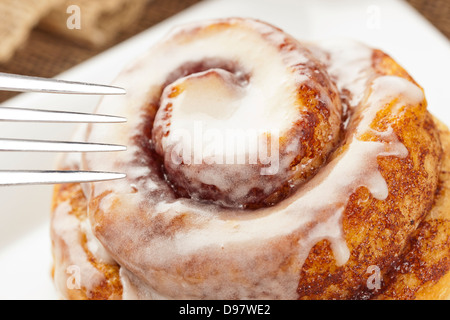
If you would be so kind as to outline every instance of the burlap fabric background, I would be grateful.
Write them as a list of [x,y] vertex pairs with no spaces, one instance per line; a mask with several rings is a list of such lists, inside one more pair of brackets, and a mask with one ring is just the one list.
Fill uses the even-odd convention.
[[[86,36],[79,41],[68,40],[61,31],[59,37],[57,32],[49,33],[47,28],[52,28],[51,22],[43,23],[32,31],[27,41],[19,48],[8,62],[0,65],[0,72],[4,72],[47,77],[52,77],[114,45],[140,32],[190,6],[202,0],[151,0],[142,10],[139,14],[135,14],[135,21],[124,29],[117,25],[117,32],[113,39],[97,40],[99,45],[92,45]],[[406,0],[441,31],[445,35],[450,39],[450,0]],[[0,92],[0,102],[16,95],[11,92]],[[134,19],[131,12],[130,19]],[[30,17],[30,24],[34,22]],[[54,0],[45,0],[49,2]]]

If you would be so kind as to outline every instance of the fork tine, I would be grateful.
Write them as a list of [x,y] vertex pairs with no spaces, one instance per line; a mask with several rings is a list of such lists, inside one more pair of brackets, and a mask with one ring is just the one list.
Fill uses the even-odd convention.
[[[25,76],[4,73],[0,73],[0,90],[28,92],[106,95],[122,95],[127,92],[122,88],[104,85]],[[5,170],[0,172],[0,186],[6,186],[36,184],[52,184],[101,181],[120,179],[126,177],[124,173],[89,171],[31,171]],[[0,111],[0,121],[62,122],[126,122],[125,118],[104,115],[31,109],[11,108],[2,107]],[[113,151],[127,150],[125,146],[79,142],[9,139],[0,139],[0,151],[47,151],[70,152]]]
[[103,181],[121,179],[126,177],[124,173],[88,171],[18,171],[10,170],[12,171],[5,170],[7,171],[0,171],[0,186],[26,185],[43,184],[77,183],[86,182]]
[[0,151],[31,151],[54,152],[96,152],[119,151],[127,150],[125,146],[109,144],[104,144],[81,142],[54,141],[38,140],[7,139],[6,139],[0,139]]
[[96,114],[83,113],[60,111],[33,109],[28,109],[9,107],[0,107],[0,121],[10,121],[33,122],[60,122],[83,123],[117,123],[126,122],[126,118],[115,116]]
[[4,73],[0,73],[0,90],[26,92],[56,93],[71,94],[82,94],[105,95],[124,95],[126,92],[123,88],[89,83],[68,81],[35,77],[26,76]]

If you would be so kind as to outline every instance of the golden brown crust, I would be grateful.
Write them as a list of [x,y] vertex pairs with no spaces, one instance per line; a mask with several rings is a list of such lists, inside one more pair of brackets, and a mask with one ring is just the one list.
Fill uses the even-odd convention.
[[385,289],[376,298],[383,299],[450,299],[450,179],[450,132],[446,126],[434,117],[438,129],[443,148],[443,155],[439,178],[439,185],[436,191],[435,200],[431,209],[409,240],[408,244],[392,272],[387,276]]
[[[424,218],[424,213],[430,212],[434,199],[434,191],[433,184],[426,189],[422,188],[429,184],[425,181],[433,178],[423,169],[428,161],[437,162],[440,158],[440,154],[433,153],[422,151],[415,161],[410,157],[387,162],[379,160],[379,165],[388,184],[390,192],[388,199],[381,201],[374,199],[365,188],[360,188],[351,196],[343,218],[343,228],[346,234],[346,240],[352,254],[348,262],[343,266],[337,268],[330,245],[326,240],[315,245],[303,267],[298,290],[301,299],[373,299],[380,293],[369,288],[367,284],[372,273],[370,267],[376,267],[380,270],[381,289],[388,285],[389,279],[398,273],[398,265],[407,258],[413,257],[420,259],[418,254],[410,252],[415,235],[422,239],[427,232],[428,224],[421,222]],[[421,127],[411,127],[411,133],[432,130],[426,135],[417,133],[416,138],[411,137],[411,144],[421,145],[416,139],[421,137],[425,143],[432,144],[436,139],[429,123],[432,117],[428,117]],[[441,262],[441,274],[433,274],[438,278],[448,272],[450,252],[443,252],[447,262]],[[415,297],[405,294],[397,294],[397,299],[409,299]],[[443,236],[448,238],[450,234],[448,229],[442,228]],[[398,201],[407,193],[411,198],[407,201]],[[413,211],[412,207],[419,207],[423,210]],[[446,150],[448,158],[450,150]],[[406,258],[398,258],[399,254]],[[431,253],[428,259],[433,258]],[[410,192],[413,187],[415,192]]]

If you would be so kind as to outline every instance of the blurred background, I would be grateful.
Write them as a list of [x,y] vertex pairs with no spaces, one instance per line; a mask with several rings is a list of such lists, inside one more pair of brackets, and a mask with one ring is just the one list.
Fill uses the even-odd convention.
[[[202,0],[38,0],[0,0],[0,72],[4,72],[47,77],[52,77],[125,40]],[[446,37],[450,39],[450,0],[405,0],[442,32]],[[16,95],[10,92],[0,92],[0,103]],[[78,8],[82,16],[82,27],[77,25]]]

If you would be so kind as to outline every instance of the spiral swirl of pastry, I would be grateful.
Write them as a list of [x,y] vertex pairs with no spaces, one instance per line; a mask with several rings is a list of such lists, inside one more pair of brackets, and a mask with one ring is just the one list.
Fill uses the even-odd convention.
[[427,111],[423,91],[406,72],[384,53],[351,41],[329,41],[313,44],[301,43],[277,28],[257,20],[232,18],[192,24],[175,30],[120,75],[114,84],[126,88],[128,94],[121,98],[103,98],[98,113],[111,113],[128,117],[128,123],[112,133],[99,124],[87,129],[87,140],[121,143],[128,146],[128,151],[105,158],[105,154],[88,154],[83,157],[82,168],[127,172],[127,178],[119,181],[93,184],[84,189],[93,234],[120,268],[124,297],[189,299],[194,298],[346,298],[370,296],[366,284],[368,267],[375,266],[384,274],[390,271],[433,203],[438,181],[442,151],[436,126]]

